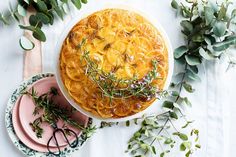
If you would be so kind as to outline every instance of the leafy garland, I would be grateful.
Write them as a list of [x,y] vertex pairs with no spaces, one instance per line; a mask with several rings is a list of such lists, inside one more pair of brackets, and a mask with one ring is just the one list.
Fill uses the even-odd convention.
[[[53,25],[54,21],[55,18],[58,17],[63,20],[64,15],[67,14],[67,10],[69,9],[69,5],[70,1],[77,9],[80,9],[82,5],[87,3],[87,0],[18,0],[18,3],[14,9],[10,3],[10,7],[9,12],[8,12],[4,14],[0,12],[0,22],[1,22],[6,25],[9,25],[13,18],[14,19],[19,23],[19,28],[31,31],[34,38],[45,43],[46,39],[45,33],[41,29],[43,25]],[[22,36],[19,41],[21,48],[22,48],[27,51],[27,50],[31,50],[33,49],[35,45],[28,37],[24,36]],[[23,18],[26,17],[28,9],[29,10],[34,10],[36,14],[30,15],[29,20],[29,24],[31,25],[22,25]]]

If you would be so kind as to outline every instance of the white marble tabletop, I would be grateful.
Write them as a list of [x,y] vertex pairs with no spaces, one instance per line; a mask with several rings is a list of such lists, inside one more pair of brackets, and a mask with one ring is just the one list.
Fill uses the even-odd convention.
[[[193,84],[197,92],[189,96],[194,106],[186,111],[189,117],[195,120],[194,126],[200,129],[200,139],[202,147],[193,157],[234,157],[236,153],[236,127],[235,123],[236,115],[235,91],[236,87],[236,67],[226,72],[227,60],[223,60],[207,63],[200,66],[202,82]],[[115,0],[111,1],[103,0],[89,0],[88,4],[83,6],[81,11],[72,10],[70,14],[62,21],[58,20],[53,26],[45,27],[44,30],[48,39],[43,45],[42,54],[43,52],[43,68],[44,72],[53,71],[53,63],[55,52],[55,46],[58,38],[66,25],[72,18],[89,9],[95,10],[108,4],[119,4],[131,6],[133,8],[137,8],[145,13],[154,17],[165,29],[171,41],[173,48],[177,47],[183,42],[183,38],[180,32],[179,22],[170,6],[170,0]],[[9,26],[4,26],[0,25],[0,108],[0,157],[19,157],[24,156],[14,146],[11,141],[6,132],[4,115],[7,101],[12,92],[22,80],[23,58],[23,53],[18,44],[19,37],[22,35],[22,31],[18,28],[16,24]],[[124,126],[116,126],[118,127],[108,128],[100,130],[86,143],[82,149],[71,156],[94,157],[119,157],[130,156],[124,153],[127,141],[136,128],[128,128]],[[8,5],[7,1],[0,1],[0,10],[8,9]],[[172,157],[180,157],[184,155],[175,152],[170,155]]]

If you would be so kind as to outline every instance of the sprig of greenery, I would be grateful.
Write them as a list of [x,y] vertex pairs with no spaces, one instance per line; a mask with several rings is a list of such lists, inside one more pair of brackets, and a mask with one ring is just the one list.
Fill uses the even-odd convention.
[[[82,3],[85,4],[87,3],[87,0],[18,0],[18,3],[14,9],[10,4],[10,8],[8,12],[4,13],[0,13],[0,22],[1,22],[6,25],[9,25],[13,18],[14,19],[18,22],[19,22],[19,27],[24,30],[28,30],[32,32],[33,37],[38,40],[44,42],[46,41],[46,36],[44,32],[42,30],[43,25],[53,25],[55,17],[58,17],[63,20],[65,14],[66,15],[67,14],[68,6],[69,3],[72,3],[77,9],[81,9]],[[25,50],[30,50],[34,48],[34,44],[28,37],[24,36],[19,41],[21,47]],[[29,18],[29,24],[31,25],[22,25],[23,16],[24,17],[25,17],[29,9],[31,10],[35,10],[35,14],[31,15]]]
[[182,31],[186,40],[186,44],[181,46],[175,50],[174,55],[177,60],[182,63],[186,63],[189,68],[196,69],[193,71],[196,75],[197,65],[201,64],[205,60],[211,60],[219,58],[223,55],[227,55],[226,50],[235,45],[236,45],[236,9],[233,9],[230,13],[230,7],[233,3],[228,0],[225,0],[223,3],[219,4],[217,2],[205,1],[200,2],[191,0],[187,0],[188,5],[184,5],[183,3],[178,4],[175,0],[173,0],[171,4],[174,9],[176,9],[177,14],[182,16],[184,19],[181,21]]
[[173,122],[174,118],[170,118],[169,112],[165,112],[159,115],[147,116],[140,119],[135,119],[134,122],[135,125],[141,125],[140,129],[134,133],[128,142],[127,152],[130,152],[133,156],[138,157],[145,157],[159,154],[160,157],[163,157],[170,153],[173,148],[178,144],[180,151],[185,151],[187,157],[195,151],[201,147],[198,143],[198,130],[192,129],[188,134],[182,133],[187,131],[187,127],[191,122],[187,123],[181,128],[183,132],[180,132],[180,129],[175,126]]
[[38,118],[37,118],[31,123],[30,124],[30,125],[32,129],[35,133],[37,138],[42,138],[43,130],[41,127],[42,122],[42,118],[40,117]]
[[[180,15],[185,19],[181,21],[182,31],[186,40],[186,44],[179,47],[175,50],[174,55],[176,61],[183,65],[183,70],[176,75],[177,82],[171,84],[172,90],[169,91],[169,96],[166,101],[163,102],[163,107],[169,111],[157,116],[148,116],[141,120],[141,127],[133,136],[129,141],[128,146],[128,152],[135,156],[148,156],[148,154],[157,154],[158,149],[160,153],[159,156],[162,157],[169,153],[170,149],[165,150],[167,144],[172,149],[176,144],[176,140],[173,139],[173,135],[179,137],[182,141],[179,146],[180,150],[185,152],[185,156],[189,157],[193,152],[201,147],[199,143],[199,131],[190,126],[193,121],[189,121],[183,113],[182,107],[186,105],[191,105],[191,103],[187,97],[182,97],[181,93],[183,89],[190,93],[195,92],[190,82],[193,81],[199,81],[201,80],[198,74],[198,67],[196,67],[204,61],[202,60],[211,60],[219,58],[226,53],[226,50],[236,44],[236,32],[231,28],[235,28],[236,9],[233,9],[229,17],[228,8],[232,3],[227,0],[221,4],[205,1],[200,2],[195,0],[186,0],[186,4],[182,3],[177,3],[177,1],[173,0],[171,4],[172,7],[177,10],[177,15]],[[175,127],[173,121],[182,119],[186,124],[179,128]],[[190,134],[184,134],[185,130],[189,126],[192,128]],[[172,128],[172,133],[169,132],[170,128]],[[137,120],[134,121],[137,125]],[[194,138],[194,141],[189,139]]]
[[60,118],[64,122],[77,128],[85,132],[87,137],[91,137],[91,135],[95,132],[96,128],[96,126],[85,127],[80,124],[71,118],[71,116],[73,112],[73,108],[70,108],[62,107],[54,102],[53,98],[59,94],[56,88],[52,87],[48,92],[38,96],[37,92],[33,87],[30,92],[26,90],[21,93],[24,94],[31,96],[35,104],[35,108],[33,114],[34,115],[40,114],[39,113],[39,111],[43,111],[43,115],[38,118],[35,119],[30,125],[38,138],[42,138],[43,130],[41,126],[42,123],[55,124]]
[[[193,152],[201,147],[199,143],[199,130],[192,128],[190,134],[183,134],[188,130],[188,128],[193,121],[187,120],[186,116],[183,113],[182,107],[186,106],[191,104],[187,97],[182,97],[180,94],[183,88],[190,93],[194,92],[194,90],[190,84],[186,83],[185,77],[187,76],[187,73],[184,73],[181,78],[178,84],[172,83],[171,87],[176,90],[171,90],[168,92],[168,96],[167,100],[163,102],[163,107],[166,111],[158,115],[150,116],[144,116],[141,121],[142,126],[140,128],[133,136],[129,141],[127,153],[128,152],[135,156],[148,156],[153,154],[157,154],[157,150],[159,150],[159,156],[162,157],[169,153],[170,153],[171,149],[176,145],[177,139],[172,138],[177,135],[183,141],[179,145],[181,151],[185,151],[185,156],[189,157]],[[178,128],[174,125],[174,121],[178,121],[186,123],[180,128],[176,129]],[[137,125],[137,120],[134,120]],[[193,137],[194,134],[197,137]],[[187,66],[185,66],[186,71]],[[150,123],[145,122],[149,121]],[[167,147],[167,150],[164,149]],[[136,135],[139,134],[139,136]]]
[[[162,95],[163,91],[162,91],[152,84],[153,80],[158,79],[162,79],[157,76],[159,76],[157,67],[158,63],[158,61],[153,59],[152,63],[153,69],[149,72],[147,74],[144,78],[140,79],[139,79],[135,76],[131,79],[129,79],[117,78],[114,73],[114,71],[112,71],[108,73],[104,72],[103,70],[98,68],[98,66],[89,56],[89,52],[85,50],[83,53],[81,60],[86,62],[85,74],[89,76],[99,87],[103,95],[110,98],[110,100],[115,99],[125,99],[129,98],[134,97],[141,99],[143,101],[148,101],[161,95]],[[81,42],[80,47],[85,44],[82,40],[83,44]]]

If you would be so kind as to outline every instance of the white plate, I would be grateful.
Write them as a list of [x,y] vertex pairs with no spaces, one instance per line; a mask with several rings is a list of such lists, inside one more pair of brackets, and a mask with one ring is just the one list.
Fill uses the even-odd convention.
[[96,10],[86,10],[82,13],[77,16],[70,22],[61,35],[56,46],[56,54],[55,58],[56,60],[55,64],[56,78],[61,91],[72,106],[81,112],[90,117],[100,120],[108,122],[116,122],[125,121],[136,118],[141,116],[145,113],[147,113],[148,109],[155,104],[160,106],[160,102],[159,100],[154,102],[149,107],[142,111],[133,115],[121,118],[103,118],[96,116],[80,107],[73,99],[68,93],[61,79],[60,73],[59,62],[61,47],[64,41],[68,34],[75,24],[79,22],[82,19],[97,11],[98,11],[110,8],[114,8],[125,9],[131,11],[133,11],[143,16],[144,17],[154,25],[158,30],[164,39],[168,50],[168,60],[169,66],[167,79],[165,83],[164,90],[165,90],[169,87],[171,80],[173,72],[174,61],[173,56],[173,52],[171,44],[169,39],[166,33],[163,28],[155,19],[136,9],[131,8],[127,6],[113,5],[109,6],[97,8]]
[[[54,75],[50,73],[45,73],[47,74],[39,74],[34,76],[27,80],[23,82],[16,88],[12,94],[9,99],[6,107],[5,118],[5,124],[7,131],[8,134],[11,140],[18,150],[22,152],[25,156],[32,157],[54,157],[54,155],[49,155],[51,154],[36,151],[27,147],[17,136],[14,129],[12,119],[12,112],[14,105],[15,107],[16,102],[21,95],[21,91],[25,89],[26,87],[30,86],[35,82],[43,78],[49,77],[53,77]],[[87,139],[87,137],[83,133],[78,137],[79,139],[79,143],[77,147],[75,148],[66,147],[64,150],[62,150],[60,157],[67,157],[71,155],[74,152],[80,149],[84,143]],[[89,121],[88,125],[91,125],[92,123],[92,119],[89,119]]]

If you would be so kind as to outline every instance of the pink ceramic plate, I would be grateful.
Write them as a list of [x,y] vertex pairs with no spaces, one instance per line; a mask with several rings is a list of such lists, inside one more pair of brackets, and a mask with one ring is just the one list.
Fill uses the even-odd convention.
[[[49,124],[45,123],[41,124],[44,131],[42,137],[43,138],[37,138],[36,134],[33,131],[30,125],[29,124],[35,120],[37,118],[43,114],[44,113],[40,113],[34,117],[33,113],[35,106],[35,105],[31,97],[26,95],[23,95],[20,102],[19,109],[19,118],[21,123],[24,130],[32,140],[39,144],[46,146],[48,141],[52,135],[53,133],[53,129]],[[57,85],[55,77],[48,77],[50,78],[45,78],[38,81],[32,85],[39,95],[40,95],[49,91],[51,87],[54,87],[58,89],[59,94],[60,95],[55,97],[55,102],[63,106],[64,107],[71,107],[71,106],[66,100],[63,96],[63,95],[60,91],[58,85]],[[75,112],[73,115],[73,119],[82,124],[86,126],[88,122],[88,117],[84,115],[79,112]],[[62,134],[58,134],[57,137],[57,141],[58,139],[59,146],[64,146],[68,145]],[[75,128],[68,125],[68,128],[73,130],[74,131],[79,135],[81,132],[81,130]],[[62,121],[59,121],[57,124],[58,128],[60,128],[64,125]],[[69,141],[71,142],[75,140],[75,137],[71,136],[68,136]],[[50,143],[50,146],[55,147],[56,145],[54,141],[53,143],[54,140]]]
[[[43,145],[39,144],[35,142],[30,138],[29,137],[24,131],[20,123],[19,116],[19,104],[21,97],[16,101],[16,102],[14,107],[12,111],[12,117],[13,125],[15,132],[17,136],[21,141],[22,142],[28,147],[34,150],[41,152],[48,152],[47,147]],[[59,150],[55,147],[50,147],[50,150],[54,152],[56,152]],[[65,147],[65,146],[63,147],[59,147],[62,149],[66,148]]]

